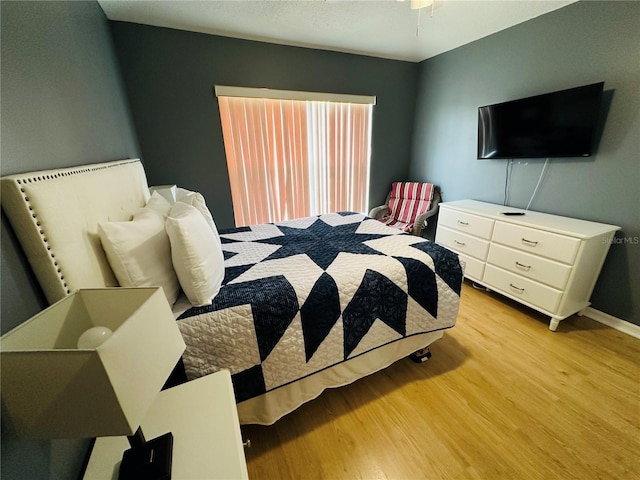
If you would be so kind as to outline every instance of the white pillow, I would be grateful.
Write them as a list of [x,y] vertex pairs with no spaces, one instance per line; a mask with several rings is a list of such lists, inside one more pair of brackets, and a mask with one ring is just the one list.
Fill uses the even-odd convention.
[[120,285],[124,287],[138,287],[161,286],[170,305],[175,302],[180,292],[180,286],[171,261],[171,250],[169,238],[165,230],[165,218],[150,208],[143,208],[136,213],[132,221],[126,222],[102,222],[98,224],[98,232],[109,263]]
[[166,219],[169,214],[172,205],[169,201],[156,191],[154,191],[146,205],[146,208],[150,209],[161,215]]
[[156,192],[168,201],[171,206],[174,202],[175,204],[176,198],[177,187],[174,183],[173,185],[162,185],[150,186],[149,189],[150,192]]
[[177,201],[172,207],[170,214],[166,221],[165,227],[170,239],[173,264],[182,288],[190,302],[195,306],[211,305],[213,299],[220,289],[224,276],[224,259],[218,235],[213,233],[200,212],[192,205]]
[[198,192],[191,191],[181,188],[177,188],[176,197],[176,201],[182,202],[193,206],[201,213],[216,236],[218,236],[218,231],[212,216],[207,206],[204,197]]

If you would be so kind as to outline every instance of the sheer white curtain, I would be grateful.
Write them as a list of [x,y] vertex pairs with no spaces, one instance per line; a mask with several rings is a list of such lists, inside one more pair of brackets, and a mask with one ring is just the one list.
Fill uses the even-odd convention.
[[330,212],[347,210],[365,213],[368,199],[372,104],[323,101],[313,101],[222,96],[218,95],[225,149],[230,180],[236,226],[273,222]]
[[309,145],[309,169],[311,190],[310,205],[311,215],[346,210],[366,213],[368,197],[372,105],[326,102],[307,102],[307,118]]

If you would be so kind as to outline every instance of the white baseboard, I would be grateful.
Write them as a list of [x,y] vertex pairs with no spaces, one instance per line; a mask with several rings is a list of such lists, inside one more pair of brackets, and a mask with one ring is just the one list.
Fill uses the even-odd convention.
[[598,322],[606,325],[619,331],[634,337],[640,339],[640,326],[613,316],[589,307],[584,310],[584,315]]

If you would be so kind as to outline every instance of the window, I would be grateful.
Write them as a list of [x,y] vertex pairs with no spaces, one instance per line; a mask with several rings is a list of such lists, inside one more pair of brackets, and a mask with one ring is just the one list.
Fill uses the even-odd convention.
[[376,97],[306,93],[216,86],[218,98],[236,226],[280,221],[336,211],[367,212],[372,108]]

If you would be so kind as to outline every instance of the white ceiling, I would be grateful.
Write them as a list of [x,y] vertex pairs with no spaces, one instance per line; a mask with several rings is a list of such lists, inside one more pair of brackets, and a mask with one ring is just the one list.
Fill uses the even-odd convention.
[[130,22],[266,42],[360,54],[385,58],[418,62],[570,4],[577,0],[435,0],[435,9],[410,10],[410,1],[386,0],[213,0],[200,1],[178,0],[97,0],[110,20]]

